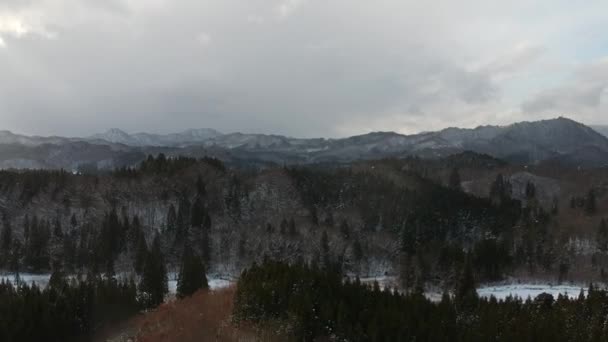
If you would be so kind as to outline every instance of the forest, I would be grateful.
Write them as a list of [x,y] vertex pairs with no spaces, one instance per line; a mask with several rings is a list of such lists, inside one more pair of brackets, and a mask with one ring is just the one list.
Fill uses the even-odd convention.
[[605,321],[608,311],[608,293],[590,285],[587,293],[573,299],[560,295],[556,298],[545,293],[533,298],[519,298],[509,297],[500,301],[495,298],[481,298],[477,296],[472,268],[469,263],[464,268],[453,295],[445,293],[440,302],[432,302],[419,292],[404,294],[392,288],[381,289],[377,283],[370,285],[362,284],[358,279],[344,281],[335,272],[303,264],[290,265],[283,263],[267,261],[244,272],[239,280],[235,300],[234,318],[239,321],[270,322],[276,329],[289,331],[293,341],[316,341],[320,340],[343,341],[604,341],[608,332]]
[[[539,306],[537,301],[510,299],[503,303],[471,294],[466,302],[459,293],[463,273],[469,273],[477,285],[522,277],[547,280],[557,283],[580,279],[604,281],[608,249],[608,228],[605,219],[605,192],[598,184],[546,200],[546,185],[529,176],[522,185],[511,166],[486,156],[468,153],[434,161],[412,158],[368,161],[342,165],[279,166],[257,170],[230,168],[213,158],[151,156],[136,167],[107,172],[71,173],[63,171],[0,171],[1,228],[0,233],[0,270],[18,280],[21,273],[48,273],[53,280],[47,287],[24,283],[4,284],[3,318],[25,309],[24,320],[43,322],[40,327],[60,327],[52,320],[63,316],[66,323],[51,340],[83,339],[117,319],[153,309],[174,295],[168,291],[168,277],[177,277],[176,297],[185,298],[206,287],[209,276],[238,280],[234,317],[241,322],[276,320],[304,339],[333,335],[350,340],[363,333],[367,340],[435,340],[442,336],[460,336],[458,340],[484,340],[493,334],[511,339],[511,330],[481,324],[490,319],[507,319],[512,311],[522,315],[508,322],[530,329],[544,322],[530,322],[528,316],[541,307],[572,311],[557,319],[572,328],[570,313],[582,310],[595,319],[598,312],[580,308],[590,299],[555,298],[550,305]],[[22,335],[22,322],[5,322],[0,331],[7,341],[37,340],[36,336]],[[365,285],[356,279],[382,276],[393,279],[391,291]],[[423,294],[431,289],[449,294],[439,303],[429,302]],[[292,281],[307,289],[271,299],[283,291]],[[470,182],[486,178],[485,194],[471,189]],[[585,223],[573,231],[563,222],[573,217]],[[574,328],[559,335],[584,334],[590,337],[597,333]],[[438,320],[446,324],[440,331],[424,325]],[[422,320],[401,312],[425,312],[428,319]],[[77,302],[77,293],[89,293],[86,302]],[[378,306],[386,306],[386,312],[373,312]],[[306,317],[313,310],[324,316]],[[269,294],[265,284],[278,287]],[[604,298],[605,294],[598,290],[594,298]],[[83,321],[72,321],[86,311]],[[117,309],[118,315],[104,314]]]

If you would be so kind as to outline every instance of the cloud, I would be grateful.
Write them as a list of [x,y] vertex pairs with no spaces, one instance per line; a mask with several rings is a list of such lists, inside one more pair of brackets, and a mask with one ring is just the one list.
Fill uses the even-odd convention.
[[602,59],[579,66],[569,78],[561,84],[539,92],[522,104],[522,109],[527,112],[535,113],[552,112],[568,113],[573,116],[585,118],[598,117],[604,114],[608,108],[608,102],[606,104],[608,84],[608,59]]
[[304,2],[304,0],[281,0],[279,4],[277,5],[276,10],[280,18],[285,18],[289,16],[297,10]]
[[[592,63],[606,51],[586,51],[585,46],[600,46],[608,40],[594,33],[604,23],[608,5],[603,1],[588,1],[584,5],[543,1],[533,2],[516,0],[500,4],[479,0],[467,0],[456,3],[440,1],[278,0],[178,0],[7,0],[0,2],[0,106],[1,128],[36,134],[86,135],[114,126],[130,131],[175,131],[193,127],[212,127],[220,130],[287,134],[294,136],[339,136],[366,132],[372,129],[408,132],[455,126],[469,126],[557,116],[564,110],[585,111],[580,117],[593,122],[603,121],[604,75]],[[589,71],[582,66],[573,71],[572,64],[590,65]],[[582,49],[576,44],[586,37]]]
[[197,40],[200,44],[204,46],[208,46],[212,42],[212,38],[210,34],[205,32],[198,33]]

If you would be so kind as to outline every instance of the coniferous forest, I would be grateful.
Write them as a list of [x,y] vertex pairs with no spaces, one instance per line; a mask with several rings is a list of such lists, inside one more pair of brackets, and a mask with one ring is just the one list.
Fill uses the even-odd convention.
[[[171,298],[186,299],[209,286],[210,278],[236,283],[234,324],[274,324],[297,340],[324,338],[353,341],[486,340],[594,340],[602,336],[605,294],[599,287],[578,299],[546,295],[538,298],[498,300],[478,297],[474,289],[479,285],[530,279],[552,283],[584,282],[602,284],[606,278],[608,229],[606,222],[606,197],[600,181],[608,178],[601,168],[579,177],[597,181],[591,186],[573,186],[558,197],[547,196],[547,184],[489,156],[467,153],[442,159],[404,158],[303,166],[274,166],[258,169],[243,165],[227,165],[213,158],[151,156],[135,167],[112,170],[70,173],[63,171],[0,171],[0,190],[2,222],[0,233],[0,270],[16,281],[3,283],[0,333],[5,341],[37,341],[44,335],[48,341],[87,340],[100,331],[158,307]],[[20,280],[20,275],[52,274],[49,284],[31,284]],[[360,279],[383,277],[391,282],[374,285]],[[428,300],[429,293],[445,294],[440,302]],[[531,171],[548,176],[553,170],[538,169]]]
[[475,283],[470,265],[464,268],[454,295],[444,294],[440,302],[432,302],[420,292],[403,294],[395,289],[387,288],[381,289],[378,284],[362,284],[359,279],[343,281],[341,277],[332,271],[300,264],[291,265],[269,261],[245,271],[239,280],[235,301],[234,317],[238,321],[271,322],[276,329],[284,329],[292,332],[294,341],[314,341],[318,340],[349,341],[604,341],[608,333],[606,318],[608,314],[608,292],[590,286],[587,292],[573,299],[561,295],[556,298],[549,294],[543,294],[531,299],[509,297],[499,301],[494,298],[479,298],[475,290]]

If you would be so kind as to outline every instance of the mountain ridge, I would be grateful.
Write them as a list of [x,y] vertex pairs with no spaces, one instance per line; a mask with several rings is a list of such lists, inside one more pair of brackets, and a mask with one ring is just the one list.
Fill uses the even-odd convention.
[[130,134],[116,128],[84,138],[26,136],[6,131],[0,131],[0,168],[15,167],[65,168],[73,170],[82,164],[93,164],[101,168],[110,168],[131,165],[124,162],[132,162],[148,154],[186,155],[191,157],[216,156],[224,160],[259,165],[266,163],[284,164],[333,163],[348,163],[353,161],[386,158],[400,158],[411,155],[429,158],[443,157],[466,151],[485,154],[511,162],[523,164],[537,164],[545,161],[560,162],[586,168],[607,166],[604,156],[608,155],[608,138],[590,127],[570,119],[560,117],[554,119],[535,121],[525,121],[503,126],[484,125],[473,128],[450,127],[437,131],[406,135],[394,132],[374,132],[343,138],[294,138],[276,134],[221,133],[210,128],[192,129],[176,133],[165,134],[139,133]]

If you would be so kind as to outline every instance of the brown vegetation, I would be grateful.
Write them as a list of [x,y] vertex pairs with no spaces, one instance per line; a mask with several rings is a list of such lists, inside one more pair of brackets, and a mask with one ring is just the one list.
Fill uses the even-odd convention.
[[167,303],[154,310],[139,317],[134,323],[136,334],[135,341],[142,342],[165,342],[178,341],[182,342],[197,341],[285,341],[289,339],[285,336],[277,336],[272,330],[232,324],[231,317],[235,287],[218,290],[202,290],[187,298]]

